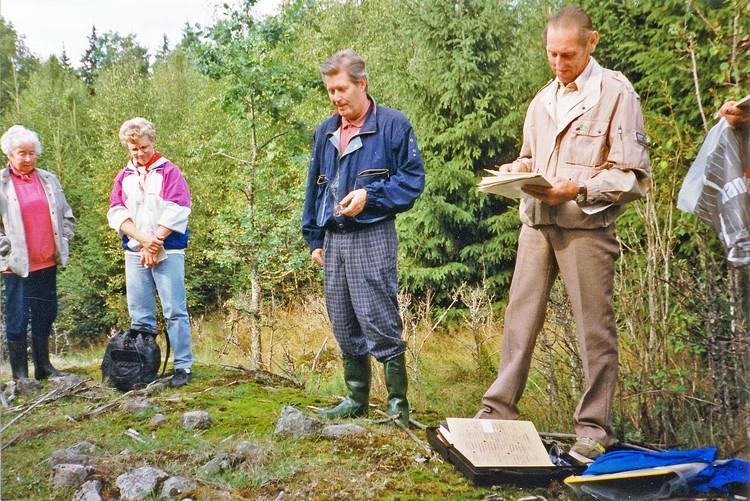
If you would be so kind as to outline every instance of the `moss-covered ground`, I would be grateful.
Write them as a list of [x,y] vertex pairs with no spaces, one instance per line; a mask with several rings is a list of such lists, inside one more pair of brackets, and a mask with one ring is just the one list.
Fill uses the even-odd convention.
[[[120,393],[97,387],[97,366],[73,368],[78,375],[93,378],[87,383],[91,389],[38,406],[7,429],[2,437],[2,500],[72,499],[73,490],[52,489],[48,480],[51,472],[48,462],[51,452],[86,440],[100,447],[95,476],[105,483],[105,495],[115,496],[114,480],[120,474],[145,464],[156,466],[171,474],[195,478],[201,485],[193,494],[194,499],[274,499],[283,491],[286,499],[514,499],[539,495],[551,500],[567,497],[566,489],[556,484],[545,490],[522,490],[509,485],[490,489],[473,487],[450,465],[435,457],[429,458],[425,451],[401,430],[391,424],[376,424],[377,415],[356,421],[371,431],[365,436],[341,439],[315,438],[295,439],[276,436],[273,431],[281,410],[286,404],[309,410],[308,406],[322,407],[332,403],[331,395],[313,388],[302,389],[260,385],[246,374],[216,365],[197,365],[191,384],[179,389],[166,388],[148,397],[155,407],[138,413],[126,413],[118,406],[93,418],[75,419],[85,412],[118,397]],[[198,469],[216,453],[241,440],[254,441],[265,450],[266,458],[263,464],[202,477]],[[214,422],[208,430],[183,430],[179,425],[180,414],[189,410],[206,410]],[[51,383],[46,383],[36,393],[19,397],[12,405],[29,404],[51,390]],[[147,423],[155,413],[166,414],[170,424],[151,430]],[[130,428],[137,430],[143,439],[140,443],[123,433]],[[416,419],[432,423],[436,416],[417,412]],[[7,422],[18,413],[6,412],[1,421]],[[425,432],[414,430],[418,437],[425,441]]]

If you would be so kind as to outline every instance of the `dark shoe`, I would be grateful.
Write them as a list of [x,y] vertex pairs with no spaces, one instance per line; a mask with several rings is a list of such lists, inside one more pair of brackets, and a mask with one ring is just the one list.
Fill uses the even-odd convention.
[[35,371],[35,379],[40,380],[46,379],[50,377],[62,377],[68,375],[67,373],[58,370],[53,367],[49,359],[49,337],[36,337],[32,336],[32,352]]
[[184,369],[176,369],[172,378],[170,382],[170,386],[175,388],[183,386],[187,384],[191,379],[191,373]]
[[369,409],[369,397],[371,374],[371,369],[369,355],[365,355],[367,356],[356,358],[343,357],[344,375],[344,379],[348,390],[346,398],[339,404],[331,409],[324,410],[320,412],[320,417],[324,419],[330,419],[364,417],[367,416]]
[[604,447],[593,439],[588,437],[579,437],[576,442],[571,448],[569,452],[569,455],[578,461],[583,464],[589,464],[591,463],[606,451]]
[[27,341],[25,337],[20,341],[8,341],[8,348],[10,365],[13,379],[16,380],[23,378],[28,379]]
[[409,407],[407,397],[408,377],[406,368],[405,353],[384,362],[385,380],[388,393],[388,399],[387,412],[389,416],[399,416],[399,420],[404,426],[408,426],[409,422]]

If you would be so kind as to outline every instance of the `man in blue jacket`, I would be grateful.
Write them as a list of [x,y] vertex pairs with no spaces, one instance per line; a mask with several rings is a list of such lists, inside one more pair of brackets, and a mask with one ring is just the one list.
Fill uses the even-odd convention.
[[408,424],[407,378],[402,325],[397,302],[397,255],[398,241],[395,226],[395,214],[411,208],[424,187],[424,168],[411,124],[400,111],[378,105],[368,94],[368,80],[363,59],[348,48],[335,54],[320,67],[323,80],[335,112],[315,130],[302,223],[303,235],[309,246],[313,262],[324,267],[325,297],[333,331],[342,353],[347,394],[345,400],[335,407],[321,412],[322,417],[331,419],[364,416],[368,413],[371,372],[369,355],[384,364],[389,416],[398,416],[403,424]]

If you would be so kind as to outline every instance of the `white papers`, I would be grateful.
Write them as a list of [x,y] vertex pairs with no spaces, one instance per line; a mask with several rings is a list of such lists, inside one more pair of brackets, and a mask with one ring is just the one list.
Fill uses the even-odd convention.
[[526,467],[549,467],[553,465],[545,448],[532,422],[528,421],[471,419],[457,418],[447,418],[451,444],[475,467],[494,467],[503,466]]
[[550,187],[552,185],[539,173],[522,172],[508,173],[485,169],[485,171],[493,175],[483,177],[478,186],[479,191],[500,195],[509,198],[517,199],[525,195],[521,190],[522,187],[529,185]]

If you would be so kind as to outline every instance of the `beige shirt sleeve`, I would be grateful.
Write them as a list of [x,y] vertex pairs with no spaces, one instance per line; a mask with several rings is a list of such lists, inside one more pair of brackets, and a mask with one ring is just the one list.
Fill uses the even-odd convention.
[[649,188],[651,173],[644,124],[639,98],[632,88],[627,88],[620,94],[620,99],[610,123],[609,140],[610,149],[605,162],[596,168],[595,174],[585,183],[587,190],[587,202],[580,207],[584,212],[591,214],[601,211],[615,204],[622,204],[643,197]]

